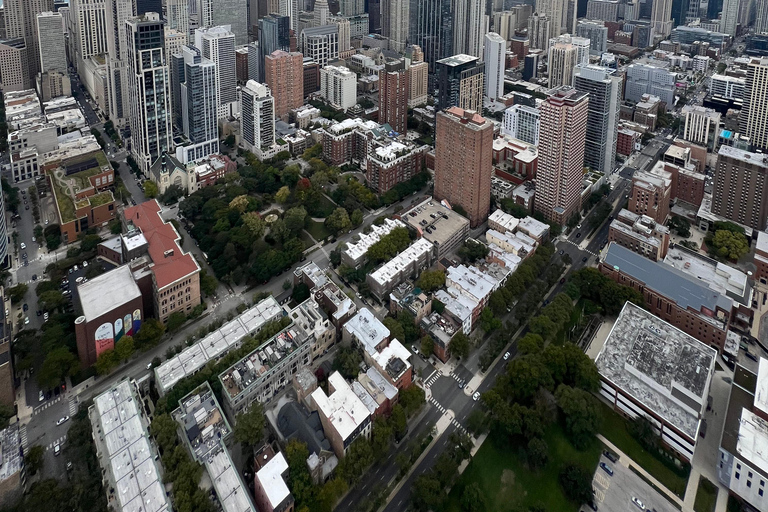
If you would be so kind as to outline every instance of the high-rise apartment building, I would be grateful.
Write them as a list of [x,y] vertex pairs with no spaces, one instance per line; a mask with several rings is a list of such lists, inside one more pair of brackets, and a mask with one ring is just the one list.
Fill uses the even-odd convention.
[[634,172],[632,180],[632,188],[629,195],[628,208],[631,212],[649,217],[659,224],[665,224],[670,212],[670,203],[674,198],[673,189],[675,184],[672,173],[664,170],[663,166],[655,166],[651,170]]
[[[199,49],[188,46],[183,46],[180,53],[183,60],[183,76],[178,77],[181,81],[178,86],[180,97],[178,101],[181,107],[181,128],[187,142],[177,149],[177,155],[184,164],[200,160],[219,151],[218,140],[218,112],[219,102],[217,96],[218,88],[216,83],[217,79],[216,64],[210,60],[203,57]],[[179,56],[178,52],[174,57],[174,63]]]
[[484,72],[485,88],[485,95],[491,99],[495,100],[504,95],[504,80],[506,49],[506,42],[498,33],[490,32],[485,35],[485,45],[484,56],[485,68]]
[[438,91],[437,102],[440,109],[456,106],[462,109],[481,112],[483,107],[484,81],[484,67],[477,57],[459,54],[437,61],[435,71]]
[[406,68],[409,74],[409,94],[408,103],[409,107],[421,106],[427,102],[428,96],[428,64],[423,61],[423,53],[418,45],[412,45],[406,51]]
[[129,114],[128,75],[127,46],[129,42],[127,38],[126,20],[133,16],[133,0],[107,0],[106,10],[107,36],[107,49],[108,57],[107,61],[109,97],[109,117],[117,127],[122,127],[126,124]]
[[676,78],[676,74],[664,68],[653,66],[646,64],[630,64],[626,69],[626,79],[627,81],[624,94],[625,100],[636,102],[640,102],[644,94],[658,97],[669,109],[674,103]]
[[528,22],[529,49],[547,50],[549,46],[551,21],[549,15],[542,13],[534,12]]
[[4,92],[28,90],[32,88],[32,78],[29,74],[29,52],[24,38],[14,38],[0,41],[0,89]]
[[576,30],[576,36],[588,39],[590,42],[590,53],[593,55],[600,55],[607,51],[608,33],[608,29],[602,22],[598,22],[582,20],[578,24]]
[[26,74],[32,82],[40,70],[40,41],[38,36],[37,15],[44,12],[55,12],[53,0],[5,0],[3,8],[5,19],[6,38],[11,39],[20,38],[24,39],[27,50]]
[[340,0],[339,2],[340,12],[342,16],[354,16],[359,15],[365,13],[365,0]]
[[768,217],[768,156],[762,153],[754,153],[724,145],[719,148],[715,176],[715,182],[712,196],[712,213],[719,216],[760,231],[765,230]]
[[258,20],[258,52],[257,52],[259,64],[255,74],[258,78],[257,81],[264,81],[265,70],[264,68],[266,56],[271,54],[275,51],[280,50],[290,52],[290,21],[289,17],[270,14]]
[[561,27],[563,26],[564,16],[567,8],[565,0],[536,0],[536,4],[535,8],[538,13],[544,13],[548,15],[551,22],[548,39],[553,39],[557,37],[561,34]]
[[665,37],[669,36],[672,30],[672,0],[655,0],[652,5],[651,18],[651,23],[654,33]]
[[434,73],[437,61],[450,56],[454,54],[453,47],[453,17],[452,0],[421,0],[411,4],[410,14],[409,41],[420,46],[424,53],[424,61],[428,63],[431,72]]
[[713,96],[718,95],[726,99],[732,100],[736,99],[741,100],[744,96],[746,85],[746,78],[734,77],[729,75],[713,74],[710,79],[709,91]]
[[454,207],[460,206],[466,213],[470,220],[471,228],[481,224],[487,219],[490,207],[491,187],[491,180],[493,172],[493,140],[494,132],[493,123],[483,117],[475,111],[467,110],[454,106],[437,113],[436,117],[435,178],[434,195],[436,200],[445,200]]
[[[387,33],[382,35],[389,38],[390,49],[394,51],[401,52],[405,49],[408,39],[410,27],[410,8],[411,0],[389,0],[383,3],[382,8],[387,10],[386,16],[382,16],[382,20],[386,20]],[[384,25],[381,30],[384,30]]]
[[224,26],[228,26],[230,31],[234,36],[236,46],[244,45],[248,43],[247,10],[247,0],[200,0],[200,7],[198,15],[200,20],[199,25],[200,28],[208,28]]
[[565,85],[569,86],[573,84],[573,76],[577,60],[578,54],[577,48],[569,43],[556,43],[549,48],[548,57],[549,87],[551,89]]
[[175,30],[187,36],[189,42],[190,29],[189,22],[189,0],[166,0],[166,22],[167,20],[166,30]]
[[321,67],[326,65],[339,57],[340,47],[339,38],[338,25],[333,24],[323,26],[311,27],[303,30],[300,35],[299,47],[304,55],[314,61]]
[[246,149],[262,159],[270,153],[270,148],[275,146],[275,127],[274,100],[268,87],[250,79],[242,90],[241,139]]
[[723,0],[723,5],[721,13],[720,27],[719,31],[727,34],[731,36],[735,36],[739,20],[739,14],[740,0]]
[[519,104],[515,104],[507,108],[504,113],[501,131],[504,134],[520,140],[529,144],[538,145],[540,135],[540,113],[539,109],[531,106]]
[[488,31],[489,20],[485,10],[485,2],[482,0],[454,0],[453,11],[454,22],[453,43],[453,52],[456,54],[465,54],[480,58],[483,56],[483,37]]
[[398,133],[405,134],[407,130],[408,100],[410,91],[409,74],[405,67],[405,62],[402,60],[386,62],[384,69],[379,71],[379,124],[387,123]]
[[298,0],[280,0],[279,5],[279,9],[278,11],[281,16],[287,16],[289,20],[290,29],[296,31],[298,27],[299,11]]
[[162,153],[170,150],[172,146],[172,135],[169,69],[165,61],[163,23],[156,13],[148,13],[140,17],[129,18],[126,22],[127,30],[127,58],[129,73],[128,91],[130,106],[129,120],[132,137],[131,153],[142,171],[146,175],[151,165]]
[[135,4],[135,9],[136,15],[141,16],[148,12],[154,12],[162,15],[162,10],[163,0],[134,0]]
[[273,95],[275,102],[275,118],[287,118],[288,113],[293,109],[301,107],[304,103],[304,97],[303,82],[304,78],[303,63],[303,55],[298,52],[286,52],[282,50],[278,50],[265,57],[265,81]]
[[584,164],[591,169],[601,172],[608,176],[614,170],[618,133],[618,128],[623,79],[614,69],[592,65],[577,66],[575,71],[574,86],[578,92],[589,94],[589,105]]
[[755,33],[760,34],[768,33],[768,3],[764,2],[757,2],[757,13],[755,23]]
[[322,96],[332,105],[345,111],[356,104],[357,100],[357,75],[346,67],[328,65],[320,70],[320,91]]
[[235,36],[228,25],[195,30],[195,47],[199,49],[203,57],[214,62],[216,65],[219,106],[219,119],[236,116],[237,105],[237,85],[235,52],[236,40]]
[[535,210],[541,213],[548,221],[564,225],[574,213],[578,213],[580,208],[585,144],[589,106],[589,95],[578,91],[572,87],[564,86],[549,91],[547,99],[540,104],[541,117],[536,186]]
[[747,74],[742,108],[739,121],[742,135],[747,136],[755,147],[764,150],[768,150],[768,57],[752,58],[747,67]]
[[613,22],[617,22],[619,18],[619,9],[620,3],[616,0],[588,0],[587,7],[586,18],[590,20],[599,20]]
[[56,71],[63,72],[67,72],[66,48],[63,29],[63,19],[61,13],[45,12],[37,15],[36,23],[37,37],[39,45],[40,72]]
[[714,149],[720,132],[719,130],[721,114],[715,110],[695,105],[687,105],[683,107],[682,112],[685,117],[683,139],[705,147],[709,149]]

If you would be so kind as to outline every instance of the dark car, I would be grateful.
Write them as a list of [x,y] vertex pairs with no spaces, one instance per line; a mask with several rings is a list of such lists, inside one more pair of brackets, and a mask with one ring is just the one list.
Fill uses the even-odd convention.
[[588,258],[589,257],[583,257],[582,260],[582,262],[587,262]]
[[566,280],[564,277],[562,278],[561,278],[559,282],[561,283],[559,284],[564,284]]
[[613,476],[614,472],[610,466],[603,462],[600,462],[599,467],[605,471],[609,476]]
[[758,362],[758,357],[748,351],[746,351],[745,354],[748,358],[756,362]]
[[612,452],[606,450],[602,453],[607,459],[614,463],[618,462],[618,456]]
[[28,304],[24,303],[23,306],[23,310],[24,312],[28,311]]
[[598,511],[598,507],[596,503],[593,502],[595,501],[590,501],[588,504],[589,507],[594,511]]
[[581,234],[580,232],[576,234],[576,238],[580,238]]

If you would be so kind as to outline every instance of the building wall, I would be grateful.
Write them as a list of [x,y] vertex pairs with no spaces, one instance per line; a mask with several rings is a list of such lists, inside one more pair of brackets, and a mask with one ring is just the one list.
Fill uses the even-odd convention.
[[632,212],[642,215],[646,215],[652,218],[658,223],[663,224],[665,223],[670,211],[669,203],[672,198],[671,191],[671,186],[666,188],[658,187],[653,187],[649,189],[638,185],[635,181],[633,187],[630,193],[628,209]]
[[388,71],[384,69],[379,72],[379,124],[388,124],[397,132],[404,135],[407,131],[407,122],[408,100],[410,89],[410,74],[404,69],[393,71]]
[[155,309],[158,313],[158,319],[164,324],[170,315],[177,311],[188,315],[192,309],[199,304],[201,300],[200,294],[199,271],[178,282],[157,290],[155,293]]
[[[81,316],[75,322],[75,331],[79,358],[82,365],[87,367],[95,363],[99,354],[106,350],[113,349],[116,337],[115,324],[119,319],[124,327],[126,320],[129,316],[132,323],[131,331],[126,333],[131,335],[140,328],[141,323],[145,320],[142,298],[137,297],[96,318],[86,321],[85,317]],[[104,333],[104,338],[97,342],[97,334],[100,335]]]
[[661,237],[659,246],[654,246],[645,242],[642,238],[615,228],[612,223],[609,229],[608,243],[614,242],[653,261],[663,260],[668,251],[669,243],[669,236],[667,235]]
[[758,162],[748,163],[736,158],[721,154],[718,156],[712,202],[712,213],[758,230],[765,230],[768,217],[768,187],[766,183],[768,176],[768,167]]
[[300,53],[276,52],[265,58],[265,66],[266,82],[272,92],[275,99],[275,117],[286,119],[290,110],[303,106],[304,90],[304,78],[303,57]]

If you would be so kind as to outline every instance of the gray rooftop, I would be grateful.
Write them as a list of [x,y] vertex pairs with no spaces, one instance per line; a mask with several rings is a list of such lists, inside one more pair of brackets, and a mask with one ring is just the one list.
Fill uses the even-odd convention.
[[141,293],[134,279],[130,269],[127,265],[123,265],[79,285],[77,289],[83,313],[87,321],[93,320],[134,299],[141,297]]
[[12,424],[0,432],[0,482],[2,482],[21,470],[23,462],[20,449],[21,445],[18,424]]
[[224,512],[258,512],[251,500],[249,491],[243,483],[237,470],[234,466],[227,450],[222,447],[211,453],[205,461],[205,465],[215,489],[218,498]]
[[180,406],[172,413],[174,418],[181,426],[188,446],[195,460],[201,463],[225,441],[232,432],[231,428],[217,401],[209,384],[205,382],[204,384],[180,400]]
[[[706,284],[687,274],[664,263],[652,261],[615,243],[611,243],[605,256],[603,263],[611,266],[645,284],[645,286],[673,300],[683,309],[692,309],[701,313],[705,309],[714,313],[719,307],[730,314],[734,302],[724,295],[709,288]],[[715,322],[716,317],[706,316]]]
[[692,438],[696,438],[700,413],[706,404],[717,351],[632,303],[626,302],[595,362],[601,377],[610,382],[640,403]]
[[458,232],[465,231],[468,236],[469,230],[469,220],[443,205],[440,201],[430,198],[401,214],[401,219],[415,229],[424,238],[438,246],[438,250]]

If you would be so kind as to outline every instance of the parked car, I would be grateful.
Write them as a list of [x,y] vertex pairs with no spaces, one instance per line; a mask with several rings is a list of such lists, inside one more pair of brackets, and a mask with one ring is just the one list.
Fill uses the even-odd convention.
[[600,462],[599,467],[605,471],[609,476],[613,476],[614,472],[610,466],[603,462]]
[[26,248],[26,244],[22,242],[20,245],[20,249],[23,250],[27,249]]
[[641,501],[637,498],[633,496],[631,499],[632,503],[636,506],[641,510],[645,510],[646,508],[642,501]]
[[618,456],[612,452],[605,450],[603,453],[604,456],[613,463],[619,462],[618,461]]
[[39,402],[41,402],[45,400],[45,396],[43,391],[41,389],[39,392]]
[[756,362],[760,361],[759,360],[757,356],[748,351],[745,351],[745,355],[750,359]]
[[57,456],[59,455],[61,451],[59,443],[54,446],[54,455]]
[[47,321],[49,318],[49,313],[47,312],[46,311],[43,315],[44,321]]
[[505,361],[509,359],[510,355],[510,353],[508,352],[506,352],[503,357],[503,361],[504,359]]

